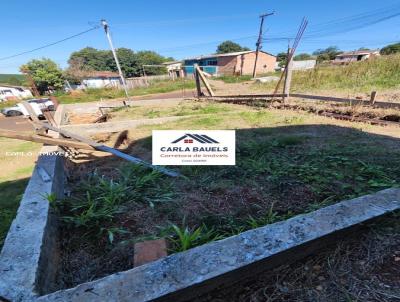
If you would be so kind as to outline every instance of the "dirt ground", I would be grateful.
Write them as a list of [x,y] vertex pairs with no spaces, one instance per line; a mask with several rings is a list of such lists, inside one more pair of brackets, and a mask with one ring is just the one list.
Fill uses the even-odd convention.
[[16,117],[6,117],[1,114],[0,115],[0,129],[10,130],[19,131],[30,131],[30,133],[33,129],[33,127],[31,123],[29,123],[27,119],[23,117],[18,116]]
[[230,301],[234,302],[295,301],[301,302],[308,301],[334,302],[349,301],[360,301],[392,302],[400,300],[400,227],[398,215],[392,215],[372,224],[367,225],[363,230],[354,233],[333,245],[320,251],[316,254],[294,264],[282,266],[239,283],[219,288],[208,294],[191,301],[195,302],[221,302]]

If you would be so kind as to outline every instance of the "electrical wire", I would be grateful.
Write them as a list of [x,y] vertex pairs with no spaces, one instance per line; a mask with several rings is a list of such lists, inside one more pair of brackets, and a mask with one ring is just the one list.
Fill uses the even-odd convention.
[[66,41],[82,35],[97,29],[101,27],[98,25],[89,29],[76,34],[70,36],[60,40],[41,46],[31,50],[26,51],[12,55],[0,58],[0,61],[5,60],[16,57],[26,54],[30,53],[49,47]]
[[[345,33],[370,26],[400,16],[400,5],[396,4],[391,6],[367,12],[347,17],[341,18],[310,26],[308,31],[303,38],[305,40],[312,38],[324,36],[325,37]],[[286,39],[293,39],[293,31],[287,31],[274,34],[269,36],[270,39]]]
[[[309,26],[310,30],[302,37],[303,42],[318,43],[318,38],[327,37],[341,33],[344,33],[359,29],[389,20],[400,15],[400,5],[396,4],[391,6],[378,9],[346,17],[341,18],[318,24]],[[289,31],[268,35],[268,38],[263,38],[263,41],[268,41],[269,44],[274,43],[287,43],[288,40],[292,40],[296,38]],[[190,44],[172,48],[158,49],[159,52],[170,53],[182,51],[186,49],[190,49],[206,45],[214,45],[223,41],[213,41],[215,42],[210,42],[194,44]],[[235,39],[231,39],[232,41],[236,41],[255,38],[258,36],[249,36],[247,37],[242,37]],[[365,39],[359,43],[365,43]]]

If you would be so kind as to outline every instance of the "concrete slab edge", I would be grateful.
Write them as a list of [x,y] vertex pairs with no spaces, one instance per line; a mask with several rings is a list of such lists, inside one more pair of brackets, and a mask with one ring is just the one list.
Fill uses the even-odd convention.
[[137,127],[145,125],[153,125],[162,124],[168,122],[176,121],[181,119],[197,117],[198,116],[177,116],[158,118],[149,119],[131,120],[111,122],[92,124],[87,124],[65,125],[60,128],[73,132],[89,134],[103,133],[114,132],[118,132]]
[[222,284],[240,280],[256,273],[287,262],[291,262],[307,255],[321,247],[326,239],[352,229],[360,224],[400,209],[400,189],[389,189],[377,193],[342,202],[310,213],[297,216],[288,220],[245,232],[236,236],[203,245],[185,252],[175,254],[151,263],[126,271],[114,274],[98,280],[82,284],[74,288],[63,290],[37,298],[39,302],[72,301],[122,301],[138,302],[147,301],[187,301]]

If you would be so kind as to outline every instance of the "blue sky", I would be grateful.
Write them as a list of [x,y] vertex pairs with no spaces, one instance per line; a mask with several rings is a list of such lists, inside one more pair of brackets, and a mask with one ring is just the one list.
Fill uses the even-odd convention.
[[[258,14],[275,10],[275,15],[266,19],[265,38],[294,36],[303,16],[307,17],[310,23],[306,35],[321,29],[315,37],[303,40],[297,52],[311,52],[318,48],[336,45],[343,50],[353,50],[362,47],[379,48],[391,42],[400,41],[400,16],[361,29],[333,35],[331,31],[340,30],[341,24],[334,24],[321,27],[320,24],[376,10],[398,4],[393,13],[400,12],[400,1],[386,0],[379,1],[373,0],[356,1],[338,0],[329,2],[317,0],[301,1],[286,0],[274,1],[249,0],[245,1],[220,0],[186,1],[157,1],[153,0],[141,1],[116,0],[78,1],[21,0],[23,1],[3,1],[1,5],[3,30],[0,51],[0,58],[35,48],[61,39],[87,29],[96,24],[103,18],[109,22],[116,47],[127,47],[136,50],[155,50],[166,56],[171,56],[178,59],[203,54],[214,53],[218,42],[229,39],[254,49],[259,25]],[[32,53],[6,60],[0,60],[0,73],[18,73],[19,66],[33,58],[48,57],[57,62],[62,68],[66,67],[69,55],[73,52],[87,46],[103,49],[109,49],[102,28],[57,45]],[[263,49],[274,54],[287,48],[287,40],[265,40]]]

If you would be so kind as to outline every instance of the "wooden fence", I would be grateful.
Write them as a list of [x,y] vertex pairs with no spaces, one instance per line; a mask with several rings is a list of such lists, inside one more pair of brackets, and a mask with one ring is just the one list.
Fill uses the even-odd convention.
[[[168,75],[155,75],[153,76],[146,76],[140,77],[128,78],[127,77],[126,82],[128,89],[133,89],[139,87],[145,87],[149,86],[152,82],[171,79],[172,78]],[[117,87],[122,88],[120,84]]]

